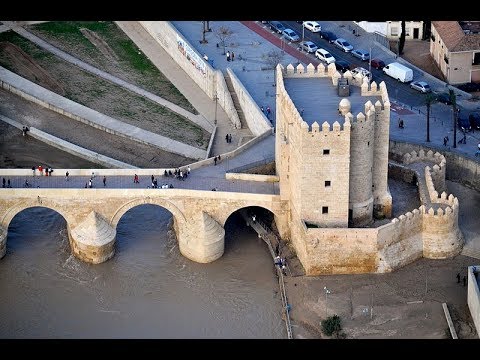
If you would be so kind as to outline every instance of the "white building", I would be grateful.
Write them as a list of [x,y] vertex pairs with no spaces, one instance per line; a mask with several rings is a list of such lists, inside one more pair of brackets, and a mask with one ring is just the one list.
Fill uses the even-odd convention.
[[[355,23],[368,32],[376,32],[381,34],[389,39],[399,39],[401,32],[401,21],[372,22],[368,21],[359,21]],[[406,40],[419,39],[423,39],[423,21],[406,21],[405,27],[406,33]]]

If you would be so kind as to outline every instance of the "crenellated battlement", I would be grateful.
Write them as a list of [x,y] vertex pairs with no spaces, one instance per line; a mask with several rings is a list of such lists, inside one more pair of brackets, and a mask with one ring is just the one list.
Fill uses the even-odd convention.
[[430,149],[426,154],[424,150],[420,150],[418,153],[415,151],[410,152],[403,155],[403,163],[407,165],[416,162],[423,162],[427,161],[432,162],[438,165],[438,169],[434,170],[435,172],[446,166],[446,159],[441,153],[437,152],[433,153]]

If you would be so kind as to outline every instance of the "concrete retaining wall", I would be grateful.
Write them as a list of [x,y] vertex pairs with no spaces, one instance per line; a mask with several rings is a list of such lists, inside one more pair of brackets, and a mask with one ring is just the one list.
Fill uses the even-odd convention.
[[235,173],[226,173],[226,179],[229,180],[244,180],[249,181],[270,182],[277,182],[279,181],[279,177],[274,175],[259,175],[255,174]]
[[249,128],[252,133],[257,136],[271,129],[272,126],[267,118],[256,103],[232,70],[229,68],[227,68],[227,72],[230,77],[233,86],[236,93],[242,110]]
[[478,277],[480,277],[480,266],[468,266],[468,282],[467,301],[469,309],[477,331],[477,335],[478,335],[480,339],[480,293],[478,283]]
[[437,153],[437,151],[445,156],[447,165],[445,174],[447,179],[459,183],[475,190],[480,191],[480,162],[469,158],[464,155],[453,153],[441,148],[431,147],[413,143],[409,143],[397,140],[390,140],[390,147],[389,151],[394,157],[400,154],[410,153],[414,149],[417,153],[422,150],[426,153],[430,150]]
[[[106,156],[76,145],[54,136],[32,127],[30,127],[29,130],[28,135],[49,145],[76,156],[108,168],[120,168],[118,169],[126,168],[131,169],[136,167],[131,165]],[[0,114],[0,120],[1,120],[21,130],[24,127],[19,123]]]
[[[235,108],[234,103],[222,72],[220,70],[216,70],[216,91],[218,104],[224,109],[227,115],[231,121],[235,129],[241,129],[241,123],[236,109]],[[253,135],[259,135],[258,133]]]
[[11,92],[50,110],[104,131],[142,143],[155,146],[169,152],[175,153],[189,158],[198,159],[205,159],[207,151],[180,142],[125,123],[61,96],[30,81],[0,66],[0,86],[6,90]]
[[206,94],[210,99],[214,100],[216,95],[218,98],[218,104],[223,108],[234,125],[239,127],[240,121],[237,113],[233,105],[233,101],[227,88],[221,71],[213,69],[209,63],[203,59],[202,55],[198,53],[194,47],[184,38],[170,22],[166,21],[139,21],[144,28],[162,47],[172,58],[188,75]]

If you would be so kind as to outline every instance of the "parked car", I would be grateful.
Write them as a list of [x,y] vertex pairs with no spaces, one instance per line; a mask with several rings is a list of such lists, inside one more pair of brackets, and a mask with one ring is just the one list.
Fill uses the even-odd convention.
[[289,41],[294,42],[296,42],[300,40],[300,37],[291,29],[288,28],[282,31],[282,33],[283,37]]
[[287,28],[280,22],[278,21],[269,21],[269,25],[270,29],[280,34]]
[[342,38],[338,38],[333,42],[335,46],[336,46],[345,52],[349,52],[353,50],[353,46],[344,39]]
[[458,124],[459,129],[466,131],[471,131],[471,127],[470,122],[468,118],[464,118],[458,117],[457,122],[457,126]]
[[320,38],[327,40],[329,43],[333,43],[337,38],[337,36],[333,33],[329,31],[320,31],[319,34]]
[[376,59],[372,59],[370,63],[371,63],[371,67],[377,69],[383,69],[386,65],[382,60],[375,58]]
[[436,99],[438,102],[443,103],[447,105],[452,105],[450,98],[450,95],[447,93],[440,93],[436,94]]
[[362,61],[366,61],[369,60],[370,55],[368,51],[363,50],[359,49],[355,49],[357,50],[352,50],[351,53],[354,56],[362,60]]
[[469,92],[473,92],[480,91],[480,84],[469,82],[471,83],[467,83],[463,84],[457,86],[457,88],[463,91]]
[[319,32],[321,31],[321,27],[319,23],[315,21],[304,21],[303,24],[304,27],[312,32]]
[[309,53],[314,53],[318,48],[316,44],[311,41],[302,41],[304,42],[300,42],[300,48],[304,51],[308,52]]
[[426,93],[431,92],[431,88],[427,82],[421,81],[415,81],[410,84],[410,86],[411,88],[421,92],[424,93]]
[[335,61],[335,63],[336,69],[342,73],[344,73],[348,70],[350,70],[351,65],[347,62],[342,60],[337,60],[339,61]]
[[476,112],[472,113],[470,113],[469,118],[469,122],[472,129],[480,130],[480,113]]
[[336,62],[336,59],[326,50],[322,48],[320,48],[316,50],[315,55],[319,60],[323,61],[328,64]]
[[352,70],[351,69],[351,73],[355,76],[356,74],[360,74],[365,77],[370,77],[370,72],[366,69],[362,67],[357,67]]

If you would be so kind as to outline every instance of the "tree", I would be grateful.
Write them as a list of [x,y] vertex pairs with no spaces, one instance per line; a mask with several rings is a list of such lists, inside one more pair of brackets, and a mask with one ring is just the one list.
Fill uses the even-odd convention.
[[425,98],[425,102],[427,110],[427,136],[426,141],[429,142],[430,142],[430,115],[431,105],[436,102],[436,98],[432,93],[428,93]]
[[284,54],[282,51],[273,49],[266,53],[262,54],[262,59],[266,62],[269,67],[269,68],[273,68],[274,74],[273,80],[274,78],[275,80],[275,71],[277,64],[279,64],[282,60],[284,56]]
[[207,26],[209,26],[205,24],[207,23],[206,21],[202,21],[202,40],[199,42],[202,44],[208,43],[208,42],[205,37],[205,33],[207,32]]
[[401,21],[401,32],[399,41],[398,54],[398,55],[402,55],[403,54],[404,44],[405,46],[406,28],[405,21]]
[[326,319],[321,321],[321,327],[322,331],[325,335],[330,336],[334,335],[334,336],[338,337],[342,329],[341,322],[341,320],[339,316],[335,314],[335,315],[331,316]]
[[229,28],[225,26],[220,26],[219,28],[215,30],[215,34],[220,40],[221,44],[223,47],[223,53],[225,56],[226,52],[225,49],[227,40],[233,35],[233,31]]
[[453,128],[454,132],[453,147],[456,148],[457,146],[456,138],[457,122],[458,111],[456,99],[456,95],[453,89],[449,88],[449,97],[453,111]]

